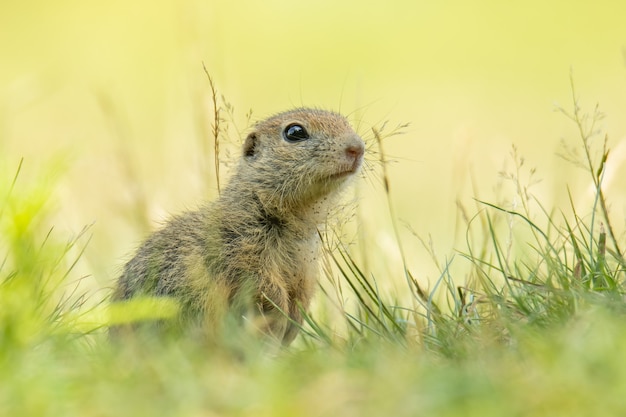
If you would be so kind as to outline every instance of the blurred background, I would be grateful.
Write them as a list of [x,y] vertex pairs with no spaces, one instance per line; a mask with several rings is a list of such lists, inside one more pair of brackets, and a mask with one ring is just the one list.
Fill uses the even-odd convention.
[[[346,113],[364,137],[372,140],[371,127],[388,121],[388,130],[408,122],[403,134],[384,139],[392,194],[410,269],[421,279],[433,282],[439,274],[413,232],[427,240],[431,236],[434,248],[442,259],[463,248],[465,228],[459,205],[475,211],[474,196],[516,209],[515,191],[499,173],[516,168],[510,154],[513,144],[524,161],[522,177],[529,181],[530,169],[536,168],[531,192],[547,208],[569,211],[568,186],[583,216],[590,213],[590,175],[559,157],[564,141],[578,147],[577,127],[555,108],[573,109],[570,72],[583,110],[593,112],[596,103],[606,116],[599,124],[599,143],[607,133],[611,150],[605,185],[615,223],[622,234],[626,217],[626,24],[626,2],[611,0],[590,2],[550,1],[503,2],[499,1],[293,1],[187,0],[86,2],[74,0],[49,1],[2,1],[0,14],[0,176],[9,183],[23,157],[19,184],[53,183],[51,221],[59,233],[77,234],[88,223],[92,237],[77,271],[90,277],[93,287],[109,287],[125,259],[146,233],[168,216],[216,196],[210,129],[213,109],[205,65],[224,100],[233,106],[232,117],[227,116],[234,150],[252,109],[252,122],[293,106],[316,106]],[[368,167],[355,192],[361,224],[360,231],[378,274],[396,273],[398,256],[380,177],[374,145]],[[236,157],[225,146],[223,173],[228,174],[228,161]]]

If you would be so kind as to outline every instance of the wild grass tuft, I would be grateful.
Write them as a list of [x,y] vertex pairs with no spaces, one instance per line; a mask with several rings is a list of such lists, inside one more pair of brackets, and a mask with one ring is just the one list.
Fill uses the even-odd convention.
[[[329,246],[329,257],[333,268],[325,268],[332,282],[343,281],[357,301],[354,309],[341,306],[348,329],[349,348],[359,343],[384,341],[405,349],[428,351],[448,357],[462,356],[489,343],[505,348],[517,344],[516,336],[520,329],[546,331],[568,325],[576,317],[596,307],[620,315],[625,313],[625,269],[624,256],[615,232],[601,183],[609,160],[608,138],[604,139],[596,150],[597,123],[602,118],[597,106],[589,116],[579,107],[572,81],[573,111],[558,109],[574,123],[579,137],[574,144],[564,144],[566,159],[587,171],[595,189],[595,198],[582,216],[570,198],[570,208],[558,210],[548,210],[533,196],[532,187],[538,183],[536,168],[528,169],[516,146],[512,147],[513,171],[500,173],[501,177],[515,186],[514,207],[506,207],[502,204],[476,200],[479,210],[470,218],[467,208],[460,206],[467,221],[466,247],[444,261],[437,259],[431,243],[419,238],[439,267],[440,274],[428,292],[407,267],[396,221],[392,221],[403,265],[405,288],[412,302],[407,305],[379,291],[376,277],[365,275],[346,246]],[[383,145],[386,137],[374,128],[382,170],[382,180],[391,218],[395,219]],[[325,326],[308,316],[307,322],[313,330],[304,335],[333,345],[336,339]],[[465,281],[451,276],[450,264],[465,260],[467,271]],[[349,298],[342,286],[332,285],[340,293],[332,295],[336,300]],[[582,159],[575,159],[575,155],[583,155]]]

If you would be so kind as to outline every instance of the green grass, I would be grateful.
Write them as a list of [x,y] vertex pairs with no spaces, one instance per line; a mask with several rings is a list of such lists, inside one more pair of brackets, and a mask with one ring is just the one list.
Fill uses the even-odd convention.
[[[84,232],[65,241],[52,229],[46,229],[50,189],[45,172],[30,184],[21,181],[20,167],[10,174],[3,172],[0,184],[0,225],[2,229],[0,268],[0,416],[173,416],[384,416],[623,415],[626,409],[621,396],[626,392],[626,332],[625,271],[623,230],[615,230],[601,185],[609,155],[606,141],[598,141],[595,125],[600,114],[585,115],[574,99],[574,110],[567,114],[580,134],[565,156],[588,172],[597,192],[591,206],[547,209],[531,195],[535,170],[526,171],[524,160],[513,149],[514,170],[502,176],[515,187],[517,207],[477,200],[475,209],[460,207],[467,219],[466,243],[452,258],[440,260],[431,252],[441,274],[429,290],[415,279],[417,272],[404,267],[404,289],[391,295],[378,290],[381,277],[368,276],[351,251],[328,232],[326,240],[330,249],[324,261],[325,278],[319,301],[332,307],[307,317],[300,336],[294,346],[271,355],[250,341],[234,350],[213,348],[189,340],[133,341],[117,346],[106,337],[106,321],[119,321],[119,311],[109,316],[106,303],[89,301],[69,277],[88,240]],[[385,170],[384,131],[374,131],[388,198],[390,181]]]

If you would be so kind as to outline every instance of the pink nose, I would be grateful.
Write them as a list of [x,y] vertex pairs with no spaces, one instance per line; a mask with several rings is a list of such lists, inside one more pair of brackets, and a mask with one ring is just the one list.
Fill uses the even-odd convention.
[[364,145],[361,141],[357,143],[351,144],[350,145],[346,147],[345,151],[347,156],[352,159],[356,160],[360,159],[363,155],[365,150]]

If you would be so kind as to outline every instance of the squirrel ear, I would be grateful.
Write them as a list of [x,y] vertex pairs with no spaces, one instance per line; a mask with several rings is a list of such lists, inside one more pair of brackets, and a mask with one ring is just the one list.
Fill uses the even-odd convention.
[[247,137],[244,143],[243,149],[243,153],[245,157],[251,157],[255,156],[257,148],[257,141],[258,141],[256,133],[250,133]]

